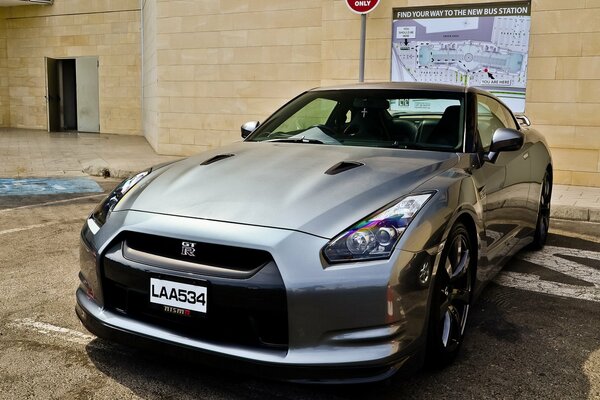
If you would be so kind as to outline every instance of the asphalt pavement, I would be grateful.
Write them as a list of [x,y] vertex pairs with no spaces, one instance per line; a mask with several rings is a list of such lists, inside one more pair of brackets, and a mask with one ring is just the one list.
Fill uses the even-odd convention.
[[[85,218],[104,194],[88,192],[0,196],[0,399],[61,398],[125,399],[129,398],[162,399],[505,399],[600,399],[600,225],[591,223],[553,222],[547,248],[538,252],[522,252],[509,262],[493,283],[486,288],[472,309],[462,352],[454,364],[440,371],[422,371],[409,375],[399,375],[385,383],[357,386],[321,386],[290,384],[232,373],[170,358],[164,355],[116,345],[94,337],[82,327],[74,313],[74,293],[77,286],[79,231]],[[118,181],[97,179],[96,183],[105,192]]]

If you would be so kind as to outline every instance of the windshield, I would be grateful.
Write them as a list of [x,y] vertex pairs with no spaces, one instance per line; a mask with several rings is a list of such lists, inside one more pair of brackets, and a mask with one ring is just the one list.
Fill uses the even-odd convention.
[[293,100],[277,112],[248,137],[247,141],[272,141],[296,143],[377,147],[407,148],[446,151],[462,151],[464,124],[464,94],[460,93],[427,91],[371,90],[338,90],[309,92]]

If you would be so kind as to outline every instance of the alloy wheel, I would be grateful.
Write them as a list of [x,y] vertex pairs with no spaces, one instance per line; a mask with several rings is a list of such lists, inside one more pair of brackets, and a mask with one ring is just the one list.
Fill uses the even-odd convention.
[[463,339],[473,291],[472,268],[474,253],[469,235],[466,229],[462,224],[458,224],[452,230],[446,244],[445,254],[438,269],[434,287],[434,298],[431,311],[428,357],[431,364],[439,366],[445,365],[451,361],[458,351]]
[[548,175],[546,174],[543,184],[541,192],[540,201],[540,235],[546,238],[549,227],[550,217],[551,187]]
[[546,173],[542,182],[536,230],[535,231],[533,242],[531,246],[534,249],[542,249],[547,239],[550,221],[550,212],[552,188],[550,173]]

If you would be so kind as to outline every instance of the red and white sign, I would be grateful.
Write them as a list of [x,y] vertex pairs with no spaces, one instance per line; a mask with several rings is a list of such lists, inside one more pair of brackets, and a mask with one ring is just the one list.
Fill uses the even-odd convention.
[[358,14],[367,14],[374,10],[380,2],[379,0],[346,0],[347,6],[354,12]]

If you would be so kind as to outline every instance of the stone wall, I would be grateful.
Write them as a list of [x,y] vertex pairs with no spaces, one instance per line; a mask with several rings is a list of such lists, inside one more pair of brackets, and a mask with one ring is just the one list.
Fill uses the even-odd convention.
[[535,125],[547,138],[552,150],[556,172],[555,181],[562,183],[589,186],[600,186],[600,0],[534,0],[532,20],[526,111]]
[[74,58],[82,56],[99,56],[99,95],[100,129],[102,133],[141,134],[141,107],[140,2],[136,0],[111,1],[107,0],[84,1],[74,0],[60,0],[49,6],[32,5],[6,8],[7,42],[7,57],[10,103],[10,126],[20,128],[47,129],[46,82],[45,58]]
[[158,98],[157,52],[156,32],[157,30],[157,9],[156,2],[147,0],[143,2],[143,7],[141,12],[143,20],[142,35],[143,46],[142,75],[143,79],[142,86],[143,95],[142,110],[142,126],[145,137],[154,149],[158,149],[160,137],[164,140],[168,139],[168,135],[161,136],[159,125],[160,106]]
[[233,0],[211,1],[159,0],[157,4],[157,59],[158,93],[156,104],[160,106],[158,152],[168,154],[190,154],[239,139],[241,123],[250,120],[262,120],[291,97],[306,89],[321,85],[321,31],[322,13],[321,0],[308,0],[300,2],[292,0]]
[[10,118],[9,120],[10,113],[9,90],[8,86],[9,80],[8,75],[7,52],[6,48],[7,42],[6,37],[7,33],[6,26],[6,21],[4,17],[5,13],[4,9],[0,9],[0,127],[10,127]]

